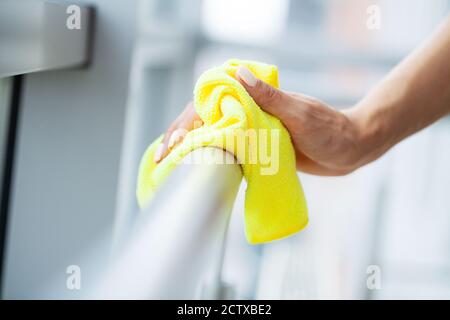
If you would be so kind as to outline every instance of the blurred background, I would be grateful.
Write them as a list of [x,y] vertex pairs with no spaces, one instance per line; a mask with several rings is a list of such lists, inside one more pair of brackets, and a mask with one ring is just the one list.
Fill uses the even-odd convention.
[[[281,88],[314,96],[337,108],[351,107],[394,66],[425,39],[450,12],[449,0],[203,0],[79,1],[94,5],[97,11],[92,62],[88,69],[48,71],[26,75],[22,91],[22,101],[6,231],[2,290],[4,298],[38,298],[44,296],[41,289],[50,279],[66,277],[66,265],[77,263],[77,257],[89,250],[100,234],[110,242],[138,213],[135,195],[136,177],[140,158],[148,145],[161,134],[191,99],[194,82],[202,72],[231,58],[258,60],[279,66]],[[223,281],[233,289],[233,298],[268,299],[343,299],[450,298],[450,121],[447,117],[398,145],[377,161],[345,177],[328,178],[299,174],[309,205],[310,225],[302,232],[292,237],[266,245],[252,246],[246,243],[243,228],[243,183],[234,206],[224,262]],[[4,76],[0,81],[0,151],[5,148],[11,79]],[[372,289],[366,284],[373,266],[379,267],[381,288]],[[380,28],[375,28],[368,22],[374,10],[379,10]],[[106,262],[107,250],[101,254]]]

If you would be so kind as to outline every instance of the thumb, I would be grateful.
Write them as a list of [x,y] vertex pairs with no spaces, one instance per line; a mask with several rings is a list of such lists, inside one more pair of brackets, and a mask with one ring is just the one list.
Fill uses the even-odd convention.
[[280,90],[255,77],[253,73],[247,67],[240,66],[236,73],[237,80],[244,86],[246,90],[257,104],[265,111],[281,119],[286,114],[286,107],[290,97],[287,94]]

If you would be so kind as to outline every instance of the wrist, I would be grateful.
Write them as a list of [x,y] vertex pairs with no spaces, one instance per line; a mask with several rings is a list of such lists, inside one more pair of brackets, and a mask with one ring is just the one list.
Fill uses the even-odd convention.
[[345,114],[352,124],[354,132],[354,139],[356,147],[355,164],[355,169],[356,169],[375,160],[385,152],[389,148],[386,148],[385,130],[382,119],[365,108],[357,105],[347,110],[346,109]]

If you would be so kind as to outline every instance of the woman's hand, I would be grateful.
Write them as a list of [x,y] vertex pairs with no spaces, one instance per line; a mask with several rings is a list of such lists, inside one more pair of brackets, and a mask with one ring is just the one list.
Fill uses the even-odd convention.
[[[313,98],[300,94],[288,93],[274,88],[258,79],[246,67],[239,67],[236,77],[262,109],[280,119],[289,132],[295,149],[298,169],[308,173],[320,175],[341,175],[349,173],[361,166],[378,158],[398,142],[429,125],[450,112],[450,65],[447,60],[450,55],[450,15],[427,43],[416,50],[405,59],[395,68],[364,98],[354,108],[340,112]],[[199,120],[191,103],[169,129],[155,157],[155,161],[160,161],[177,142],[182,139],[186,130],[191,130]]]
[[[359,129],[349,112],[336,111],[322,102],[302,94],[288,93],[277,89],[258,79],[246,67],[240,67],[235,75],[260,107],[264,110],[280,119],[289,132],[294,146],[297,160],[297,168],[304,172],[319,175],[342,175],[353,171],[360,165],[361,151]],[[181,141],[187,131],[191,130],[196,126],[196,122],[201,121],[191,102],[169,128],[158,151],[155,155],[155,162],[161,161],[175,145]]]
[[156,151],[154,155],[154,162],[158,163],[168,154],[173,147],[182,141],[186,133],[196,128],[200,127],[203,123],[197,113],[196,113],[192,102],[189,102],[183,111],[173,123],[169,127],[163,138],[161,143]]
[[258,79],[246,67],[239,67],[237,74],[237,78],[260,107],[265,111],[280,119],[290,134],[295,151],[298,170],[308,173],[319,175],[342,175],[350,173],[359,167],[362,156],[360,141],[361,135],[356,120],[351,117],[351,112],[342,112],[335,110],[319,100],[302,94],[290,93],[277,89]]

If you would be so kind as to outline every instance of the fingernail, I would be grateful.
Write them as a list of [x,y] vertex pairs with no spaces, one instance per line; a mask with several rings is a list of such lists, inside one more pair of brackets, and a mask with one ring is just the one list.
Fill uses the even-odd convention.
[[183,137],[184,131],[185,130],[180,128],[173,131],[170,138],[169,139],[168,147],[171,148],[178,142],[181,137]]
[[164,145],[161,143],[160,143],[155,152],[153,161],[156,162],[160,161],[161,158],[163,153],[163,149]]
[[241,66],[240,66],[237,71],[236,73],[248,86],[253,87],[256,85],[257,81],[256,77],[253,74],[250,70],[245,67]]

